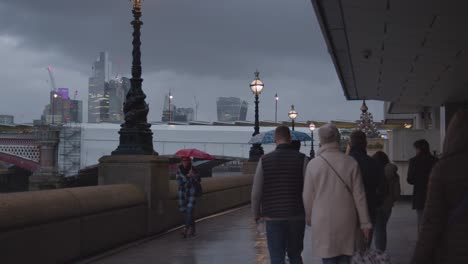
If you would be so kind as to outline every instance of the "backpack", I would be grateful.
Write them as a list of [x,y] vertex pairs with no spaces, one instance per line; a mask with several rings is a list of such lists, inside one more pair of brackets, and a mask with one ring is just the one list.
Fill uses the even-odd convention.
[[383,204],[388,195],[391,195],[391,191],[390,189],[391,187],[385,175],[382,175],[382,176],[378,185],[377,188],[376,195],[377,193],[377,205],[380,206]]

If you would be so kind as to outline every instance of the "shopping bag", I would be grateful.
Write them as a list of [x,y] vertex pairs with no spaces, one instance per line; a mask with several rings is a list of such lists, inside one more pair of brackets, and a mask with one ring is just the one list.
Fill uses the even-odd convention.
[[374,249],[368,249],[364,251],[357,251],[352,258],[351,264],[391,264],[390,257],[384,252]]

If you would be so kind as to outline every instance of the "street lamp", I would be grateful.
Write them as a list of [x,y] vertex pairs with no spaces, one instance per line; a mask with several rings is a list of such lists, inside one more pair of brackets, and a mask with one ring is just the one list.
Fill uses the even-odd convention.
[[52,124],[55,124],[55,107],[56,99],[58,98],[58,94],[54,92],[53,94],[52,103]]
[[133,9],[132,11],[134,19],[131,23],[133,30],[132,70],[131,87],[126,95],[126,99],[123,105],[125,120],[119,132],[120,136],[119,145],[116,150],[112,152],[112,155],[159,155],[154,150],[152,137],[151,124],[147,124],[147,117],[149,110],[148,104],[145,101],[146,96],[142,89],[142,84],[143,80],[141,77],[142,72],[141,61],[141,52],[140,48],[141,44],[141,27],[143,23],[140,19],[142,14],[141,9],[141,0],[133,0]]
[[309,125],[309,128],[311,132],[311,144],[310,157],[311,159],[315,157],[314,144],[314,131],[316,127],[314,123],[312,121]]
[[171,94],[171,92],[169,92],[169,121],[172,121],[172,110],[171,105],[173,97]]
[[[250,87],[250,88],[252,92],[255,96],[255,119],[254,132],[252,136],[259,134],[259,107],[258,109],[259,101],[259,95],[263,89],[264,87],[264,83],[260,80],[258,71],[256,71],[255,74],[255,79],[251,82]],[[250,150],[249,155],[249,161],[258,161],[260,157],[264,154],[264,151],[261,145],[262,144],[253,144]]]
[[298,114],[296,110],[294,109],[294,105],[291,105],[291,108],[289,112],[288,113],[289,118],[292,120],[292,131],[294,131],[295,118],[296,119],[298,115]]
[[276,92],[275,95],[275,123],[277,123],[277,109],[279,97],[278,96]]

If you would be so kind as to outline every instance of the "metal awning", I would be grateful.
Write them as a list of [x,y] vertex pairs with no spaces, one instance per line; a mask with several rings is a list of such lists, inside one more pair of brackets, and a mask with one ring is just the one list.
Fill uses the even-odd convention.
[[440,106],[446,103],[468,101],[468,76],[465,72],[468,65],[468,57],[466,52],[468,37],[463,26],[468,24],[465,1],[408,0],[357,0],[353,1],[335,0],[312,0],[320,25],[346,97],[350,100],[369,99],[393,102],[397,108],[410,105],[425,106]]

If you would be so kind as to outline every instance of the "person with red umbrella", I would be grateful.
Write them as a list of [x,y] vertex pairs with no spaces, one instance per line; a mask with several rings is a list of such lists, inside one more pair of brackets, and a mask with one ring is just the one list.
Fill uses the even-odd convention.
[[196,202],[196,198],[201,195],[201,180],[198,172],[192,165],[191,157],[185,156],[182,159],[181,165],[179,165],[176,175],[178,186],[178,190],[179,210],[184,216],[185,222],[185,226],[183,232],[183,237],[185,238],[197,235],[196,234],[196,230],[194,218],[194,209]]

